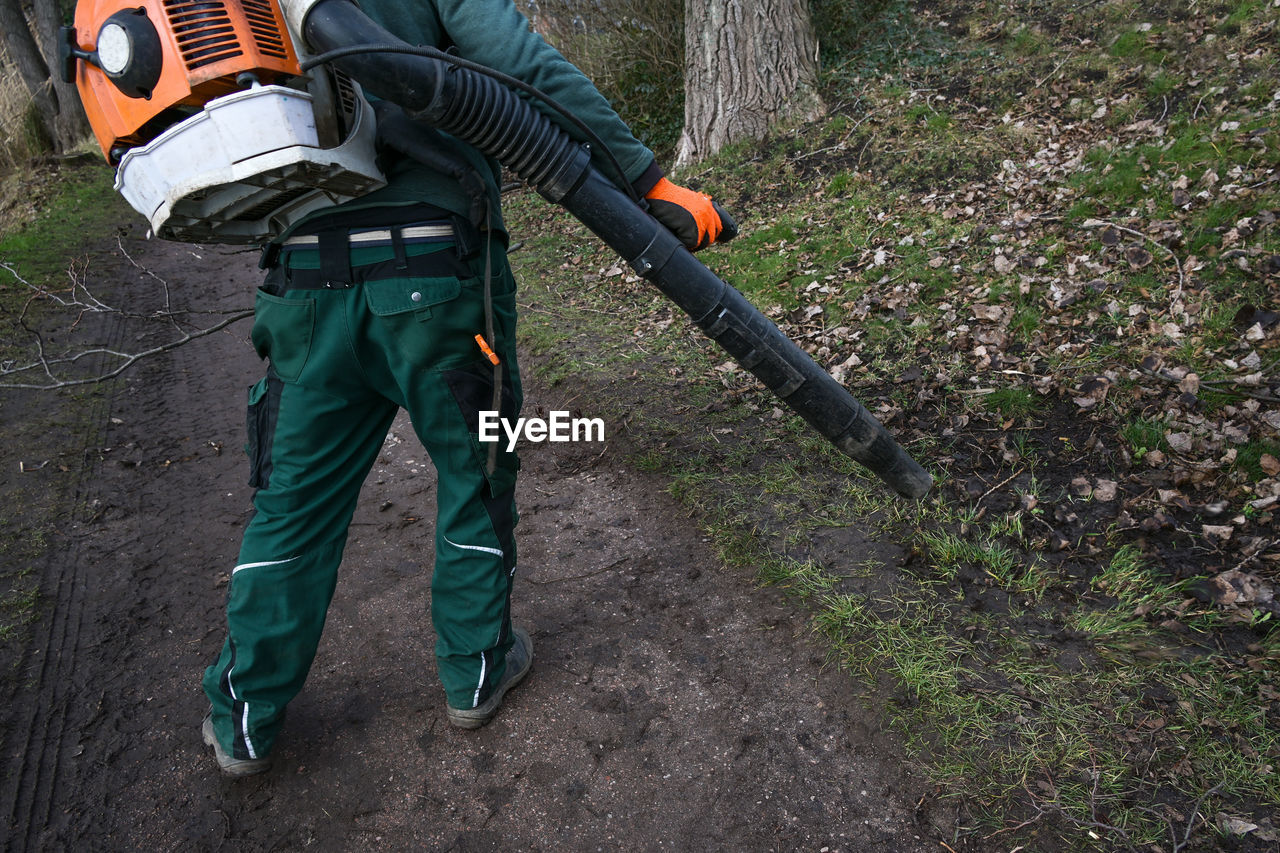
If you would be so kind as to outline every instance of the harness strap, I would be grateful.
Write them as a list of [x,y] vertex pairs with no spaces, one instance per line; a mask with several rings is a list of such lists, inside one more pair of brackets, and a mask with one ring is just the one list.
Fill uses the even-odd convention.
[[391,242],[397,269],[402,270],[407,270],[408,266],[405,248],[404,233],[403,229],[399,228],[390,229]]
[[[492,230],[489,226],[487,214],[486,223],[484,290],[484,303],[486,336],[491,351],[496,348],[496,342],[492,290],[492,244],[491,240]],[[493,386],[492,411],[501,413],[503,367],[500,361],[495,358],[493,365]],[[487,464],[487,476],[492,477],[496,469],[498,442],[494,441],[489,445]]]
[[348,236],[345,230],[326,230],[317,234],[321,276],[327,281],[326,287],[349,287],[352,282]]

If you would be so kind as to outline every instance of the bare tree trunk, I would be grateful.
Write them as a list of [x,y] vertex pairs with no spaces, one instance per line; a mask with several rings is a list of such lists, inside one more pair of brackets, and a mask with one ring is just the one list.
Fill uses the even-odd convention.
[[[62,82],[56,68],[57,31],[62,22],[62,11],[57,0],[35,0],[32,21],[23,13],[21,0],[0,0],[0,28],[4,35],[4,49],[14,63],[36,107],[41,127],[54,151],[60,154],[75,145],[89,129],[75,86]],[[49,59],[41,50],[41,43],[47,47]]]
[[15,64],[28,91],[43,111],[47,100],[42,103],[41,98],[48,98],[47,85],[49,78],[49,69],[36,42],[22,9],[21,0],[0,0],[0,28],[3,32],[5,49],[10,60]]
[[715,153],[734,140],[763,137],[772,125],[785,121],[807,121],[822,115],[825,109],[817,92],[817,38],[812,25],[808,0],[686,0],[686,66],[684,131],[677,147],[676,166],[687,165]]
[[[35,37],[44,49],[55,110],[48,119],[48,126],[54,145],[54,153],[64,153],[77,145],[90,130],[78,92],[74,84],[63,81],[61,70],[58,66],[58,43],[60,27],[69,20],[64,21],[64,11],[59,0],[33,0]],[[74,10],[74,2],[68,8]]]

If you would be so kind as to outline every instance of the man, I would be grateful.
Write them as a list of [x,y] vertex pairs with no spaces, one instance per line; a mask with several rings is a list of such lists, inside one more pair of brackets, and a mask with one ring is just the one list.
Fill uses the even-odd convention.
[[[516,564],[514,486],[519,463],[514,453],[477,440],[479,411],[494,410],[514,421],[522,402],[515,348],[515,283],[505,258],[506,235],[500,215],[497,165],[458,140],[430,131],[431,156],[389,156],[386,188],[308,218],[265,254],[270,269],[257,298],[252,340],[269,364],[266,377],[249,390],[249,451],[255,510],[229,584],[226,643],[202,682],[212,706],[201,730],[223,773],[239,777],[265,771],[288,703],[303,685],[320,637],[357,496],[399,407],[406,409],[439,474],[432,607],[437,662],[451,724],[471,729],[485,725],[532,666],[530,635],[510,623],[510,596]],[[716,241],[724,224],[710,198],[674,185],[586,78],[536,35],[510,0],[362,0],[362,11],[408,43],[437,46],[530,83],[573,112],[602,138],[638,194],[650,198],[654,214],[694,250]],[[406,122],[393,108],[381,112],[389,128]]]

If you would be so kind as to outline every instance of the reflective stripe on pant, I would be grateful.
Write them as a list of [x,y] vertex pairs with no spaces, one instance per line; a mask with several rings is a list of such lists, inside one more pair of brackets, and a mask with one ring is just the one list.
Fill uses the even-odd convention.
[[[320,638],[357,497],[399,406],[405,408],[438,473],[432,612],[439,674],[450,706],[467,708],[484,701],[502,674],[504,656],[511,643],[509,599],[516,558],[514,541],[516,456],[500,447],[494,471],[487,471],[488,447],[477,440],[478,410],[492,408],[493,371],[473,338],[484,331],[483,257],[469,262],[476,275],[469,279],[413,277],[360,281],[360,267],[376,249],[351,253],[357,284],[342,290],[259,292],[253,338],[259,352],[270,360],[269,376],[251,389],[250,442],[255,514],[245,533],[228,594],[228,636],[217,662],[206,671],[203,686],[213,705],[215,732],[225,749],[241,758],[269,753],[289,702],[302,687]],[[514,284],[500,244],[493,251],[495,346],[504,368],[502,416],[516,418],[521,398],[514,342]]]

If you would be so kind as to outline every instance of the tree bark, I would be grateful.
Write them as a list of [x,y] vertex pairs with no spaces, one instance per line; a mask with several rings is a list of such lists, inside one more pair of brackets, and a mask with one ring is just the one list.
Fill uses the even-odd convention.
[[46,65],[49,70],[49,83],[56,109],[49,118],[48,127],[54,143],[55,153],[65,153],[79,143],[90,130],[76,86],[63,80],[58,59],[59,30],[64,23],[70,24],[69,12],[74,10],[73,2],[65,12],[59,0],[33,0],[35,37],[45,50]]
[[677,148],[676,166],[685,166],[711,155],[735,140],[762,138],[771,126],[785,121],[809,121],[826,111],[817,90],[817,38],[812,25],[808,0],[686,0],[686,65],[684,130]]
[[45,91],[45,85],[49,78],[49,70],[37,44],[22,8],[21,0],[0,0],[0,28],[4,35],[4,44],[8,57],[15,65],[28,91],[33,98],[38,98]]
[[[57,0],[35,0],[31,21],[23,12],[21,0],[0,0],[0,28],[4,34],[4,48],[9,58],[15,65],[35,105],[41,128],[55,153],[63,153],[79,142],[89,128],[75,86],[64,83],[57,72],[57,31],[62,22],[62,11]],[[41,49],[41,42],[50,50],[47,58]]]

